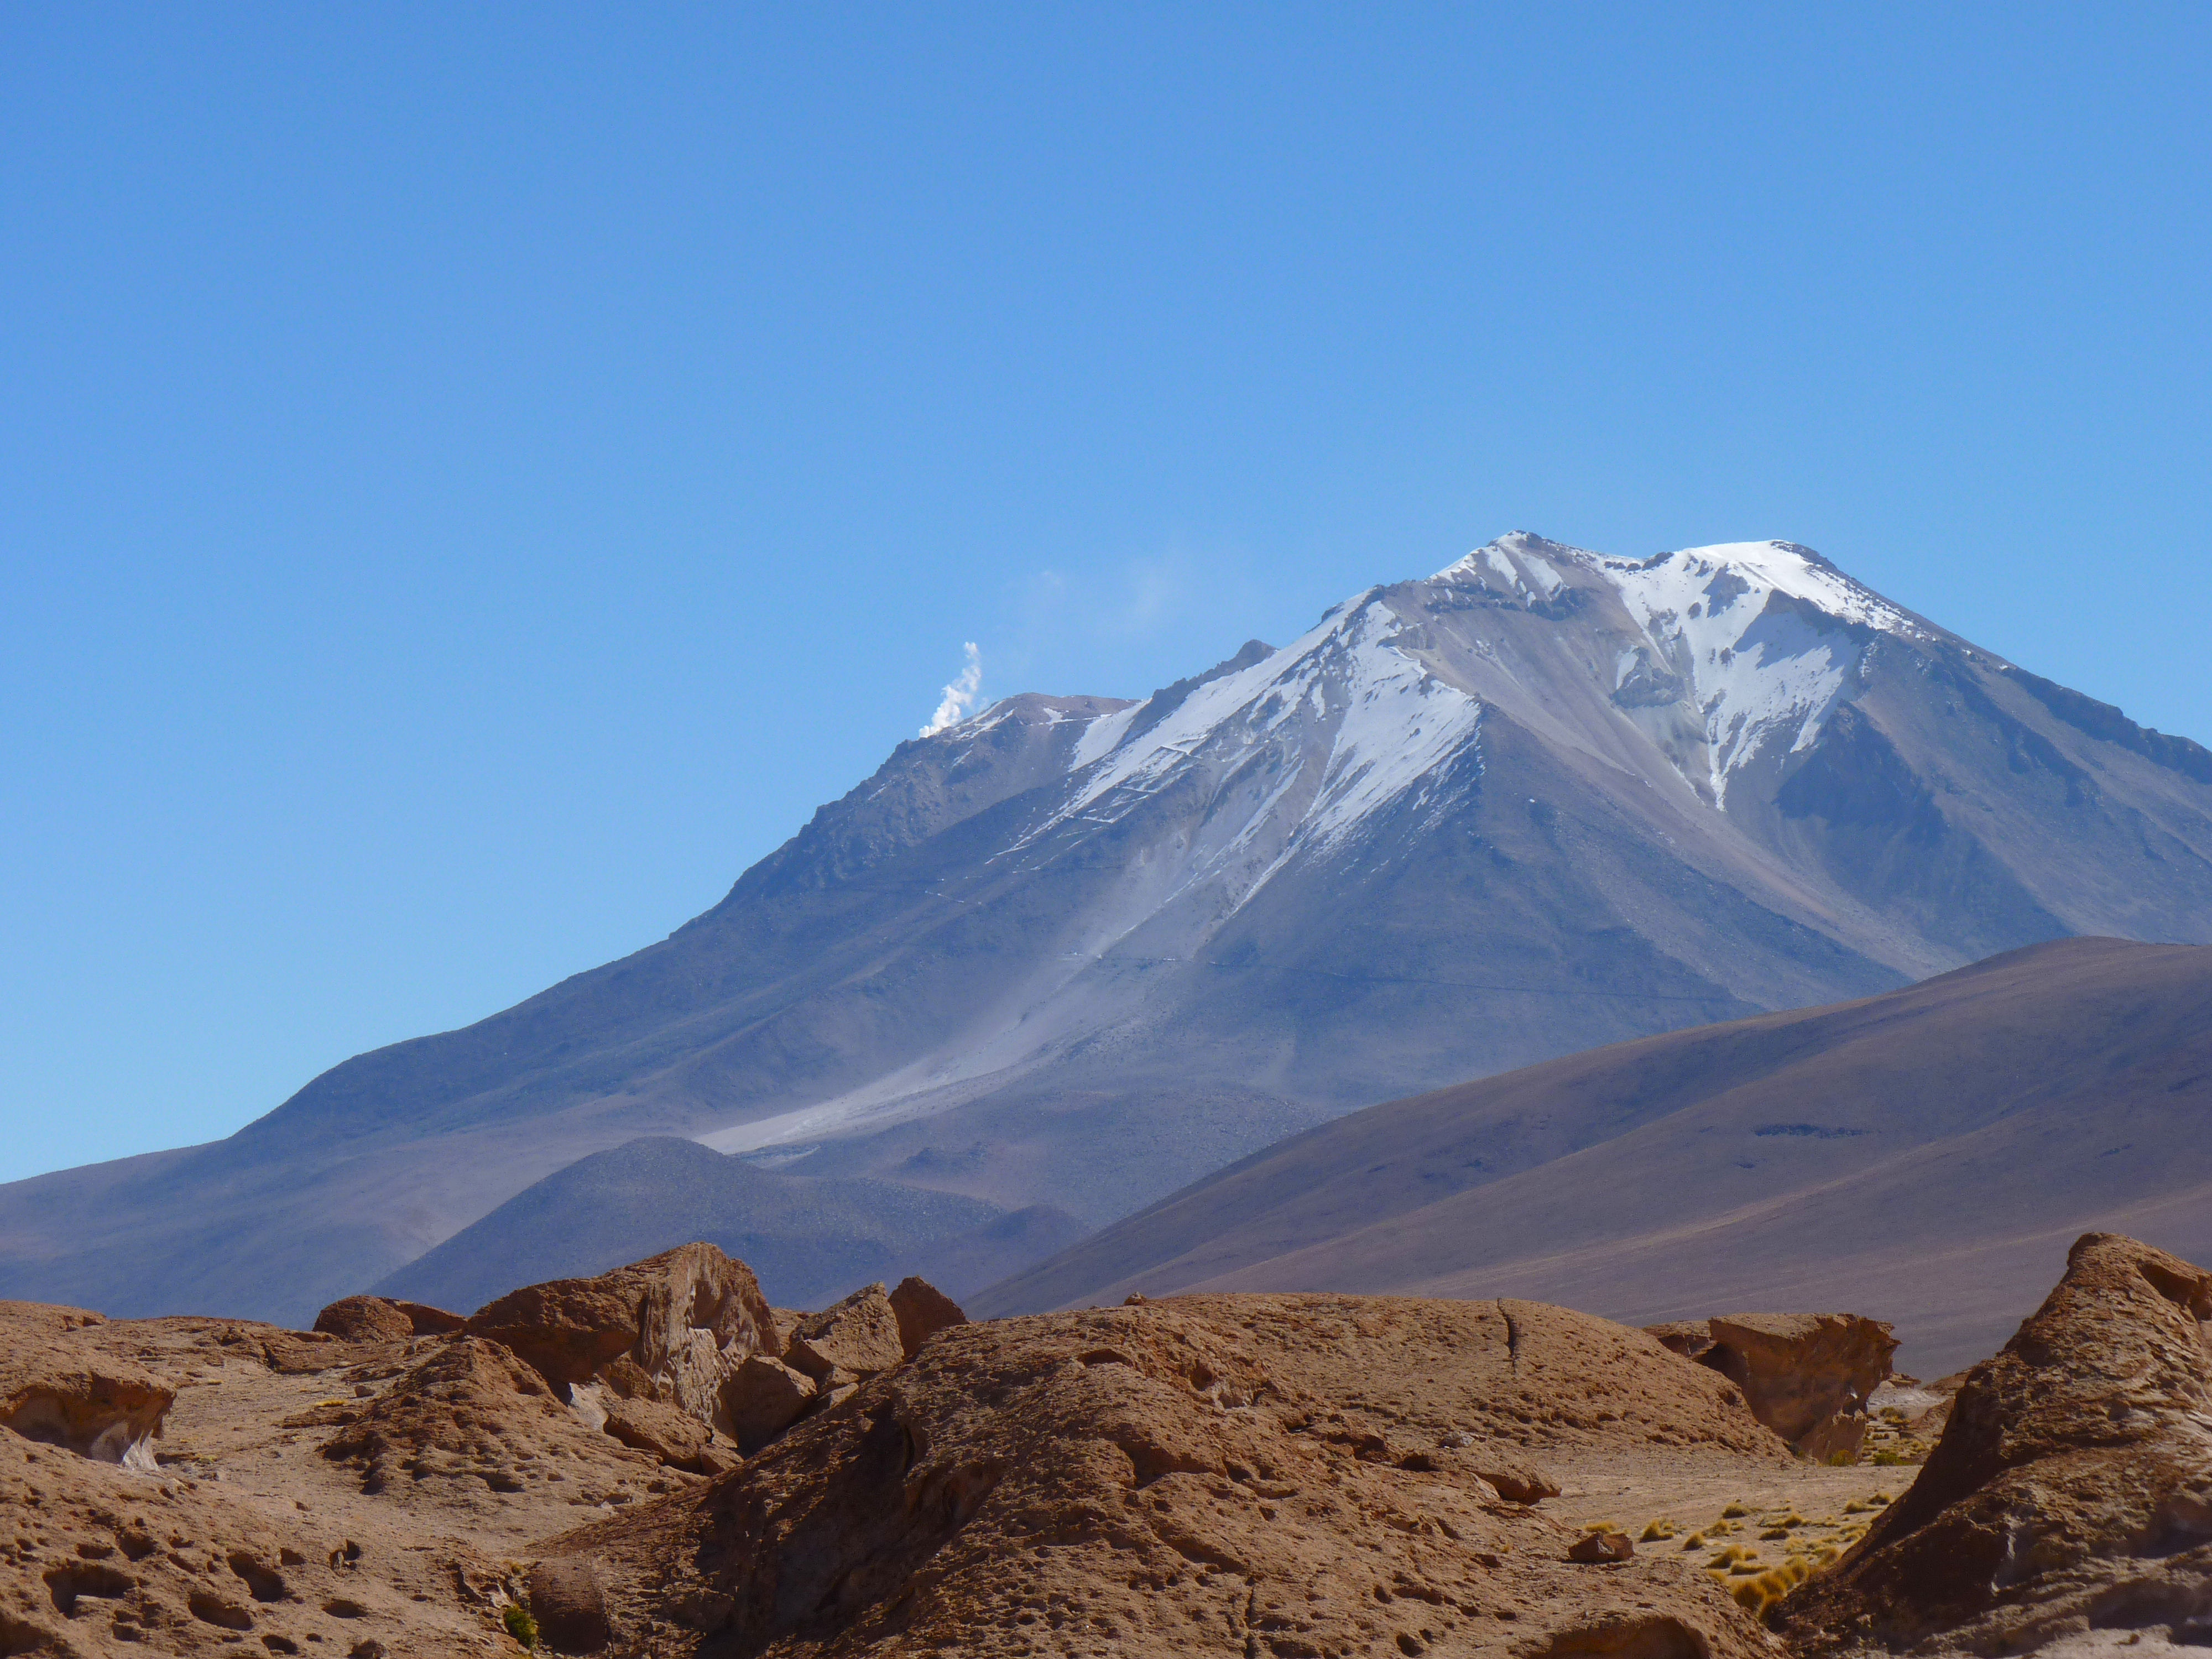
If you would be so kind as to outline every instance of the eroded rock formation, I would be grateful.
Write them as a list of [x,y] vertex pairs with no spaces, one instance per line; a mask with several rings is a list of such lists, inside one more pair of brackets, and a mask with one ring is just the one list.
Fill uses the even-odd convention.
[[2063,1279],[1998,1355],[1968,1371],[1937,1446],[1915,1483],[1843,1563],[1789,1603],[1788,1632],[1808,1650],[1868,1645],[2013,1652],[2122,1632],[2193,1645],[2212,1645],[2212,1364],[2204,1322],[2212,1318],[2212,1273],[2119,1235],[2091,1233],[2075,1243]]
[[1753,1314],[1732,1315],[1645,1328],[1668,1348],[1732,1378],[1742,1389],[1752,1412],[1798,1454],[1818,1461],[1856,1455],[1865,1437],[1869,1398],[1890,1374],[1890,1360],[1898,1346],[1889,1324],[1853,1314]]
[[350,1341],[404,1341],[412,1336],[444,1334],[461,1329],[467,1322],[460,1316],[419,1303],[363,1294],[346,1297],[321,1309],[311,1329]]
[[775,1319],[750,1270],[710,1243],[690,1243],[592,1279],[557,1280],[515,1291],[478,1310],[466,1323],[467,1333],[510,1349],[567,1396],[578,1385],[600,1385],[623,1399],[642,1398],[674,1406],[705,1424],[714,1425],[722,1382],[748,1354],[780,1350]]
[[1619,1654],[1632,1659],[1753,1659],[1769,1642],[1719,1588],[1673,1551],[1587,1565],[1570,1559],[1577,1534],[1527,1505],[1504,1501],[1478,1471],[1543,1455],[1719,1459],[1725,1468],[1789,1467],[1788,1455],[1721,1376],[1680,1361],[1637,1331],[1537,1304],[1307,1296],[1197,1297],[951,1328],[708,1488],[574,1534],[550,1548],[603,1561],[617,1629],[690,1632],[658,1651],[791,1656],[885,1652],[1186,1654]]
[[174,1399],[174,1390],[138,1363],[70,1339],[72,1334],[105,1323],[102,1316],[87,1310],[15,1303],[0,1303],[0,1425],[30,1440],[52,1444],[91,1459],[147,1469],[155,1468],[150,1445]]

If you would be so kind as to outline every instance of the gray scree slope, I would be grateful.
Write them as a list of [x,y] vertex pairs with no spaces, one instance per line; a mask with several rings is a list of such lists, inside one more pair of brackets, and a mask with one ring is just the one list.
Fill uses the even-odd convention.
[[1358,1106],[1638,1036],[1881,991],[2012,946],[2076,933],[2189,943],[2212,939],[2212,753],[2027,673],[1878,598],[1808,550],[1774,542],[1693,550],[1635,563],[1513,534],[1427,579],[1369,589],[1282,649],[1260,646],[1140,702],[1024,695],[911,743],[671,938],[471,1027],[356,1056],[228,1139],[0,1188],[0,1292],[141,1313],[186,1308],[289,1319],[387,1274],[559,1167],[644,1134],[690,1134],[721,1149],[818,1146],[792,1173],[897,1180],[1017,1207],[1047,1201],[1100,1225],[1273,1140]]

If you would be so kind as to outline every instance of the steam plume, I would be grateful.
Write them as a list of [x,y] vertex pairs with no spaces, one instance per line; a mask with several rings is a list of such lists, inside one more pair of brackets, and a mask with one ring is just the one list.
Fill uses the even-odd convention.
[[929,737],[963,720],[973,710],[979,695],[982,675],[978,646],[973,641],[965,642],[966,665],[957,678],[943,688],[943,697],[929,723],[921,730],[920,736]]

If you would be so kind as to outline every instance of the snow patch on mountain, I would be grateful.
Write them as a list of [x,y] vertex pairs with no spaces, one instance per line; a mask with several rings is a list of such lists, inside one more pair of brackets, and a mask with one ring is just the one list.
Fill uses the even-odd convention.
[[[1070,763],[1081,782],[1073,798],[1038,833],[1079,816],[1107,823],[1194,763],[1215,764],[1227,776],[1247,751],[1271,743],[1281,747],[1282,774],[1255,818],[1272,813],[1316,762],[1320,771],[1285,852],[1334,847],[1476,737],[1482,708],[1477,699],[1442,682],[1394,642],[1401,620],[1376,592],[1332,609],[1310,633],[1249,667],[1201,685],[1157,723],[1145,726],[1146,703],[1099,720],[1083,735]],[[1328,741],[1324,756],[1311,753],[1321,736]]]
[[1799,547],[1772,542],[1733,544],[1683,550],[1638,566],[1608,565],[1603,572],[1668,667],[1680,678],[1706,732],[1707,787],[1723,810],[1731,778],[1773,741],[1784,741],[1792,753],[1811,746],[1832,709],[1856,681],[1869,630],[1914,635],[1920,631],[1905,614]]

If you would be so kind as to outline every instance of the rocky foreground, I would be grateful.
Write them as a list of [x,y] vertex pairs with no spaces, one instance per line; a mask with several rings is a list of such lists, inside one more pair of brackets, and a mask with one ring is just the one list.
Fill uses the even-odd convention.
[[1985,1653],[2212,1643],[2212,1275],[2115,1235],[2077,1244],[2064,1280],[2002,1353],[1943,1390],[1889,1378],[1887,1329],[1856,1316],[1736,1316],[1639,1331],[1543,1304],[1313,1295],[1203,1296],[978,1323],[918,1279],[804,1315],[769,1306],[744,1264],[695,1244],[596,1279],[525,1287],[467,1316],[372,1297],[334,1304],[307,1334],[220,1319],[113,1321],[79,1310],[0,1303],[0,1655],[257,1651],[359,1658],[538,1650],[616,1656],[944,1654],[1499,1655],[1516,1659],[1730,1659],[1844,1650]]

